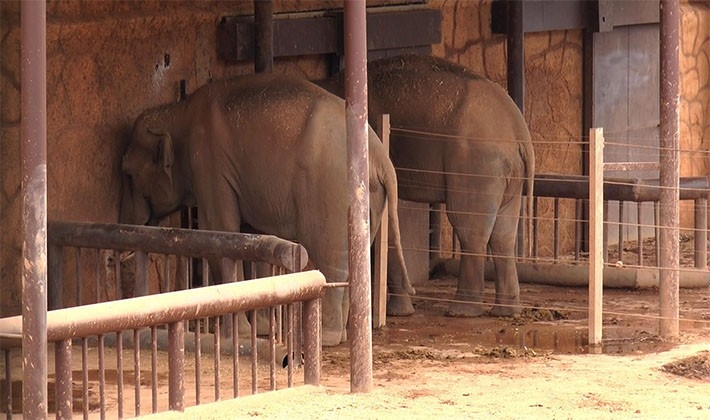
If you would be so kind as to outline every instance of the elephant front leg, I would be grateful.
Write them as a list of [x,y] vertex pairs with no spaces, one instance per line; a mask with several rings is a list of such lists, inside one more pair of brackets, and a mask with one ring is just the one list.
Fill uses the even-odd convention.
[[459,279],[456,294],[445,315],[452,317],[477,317],[483,315],[487,310],[487,306],[483,304],[484,292],[484,256],[462,255],[460,264],[459,275]]
[[345,288],[339,287],[337,288],[327,288],[322,299],[322,345],[327,347],[330,346],[336,346],[347,340],[346,329],[345,327],[347,312],[344,313]]

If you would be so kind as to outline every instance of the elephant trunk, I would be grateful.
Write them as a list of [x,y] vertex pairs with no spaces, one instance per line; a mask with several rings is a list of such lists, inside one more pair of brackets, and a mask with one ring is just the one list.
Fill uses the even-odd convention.
[[136,190],[130,185],[130,182],[125,175],[122,180],[122,188],[119,217],[119,223],[142,225],[145,225],[149,223],[151,215],[151,210],[148,201]]

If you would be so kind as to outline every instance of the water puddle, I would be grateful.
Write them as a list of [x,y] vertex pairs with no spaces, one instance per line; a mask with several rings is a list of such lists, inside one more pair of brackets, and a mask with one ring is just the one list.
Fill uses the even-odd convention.
[[476,336],[475,344],[487,347],[511,347],[521,349],[531,349],[543,352],[551,351],[556,354],[636,354],[670,350],[674,345],[662,341],[656,337],[646,333],[629,330],[617,329],[604,332],[605,336],[601,346],[588,346],[588,331],[586,327],[569,327],[530,325],[531,326],[505,327],[495,331],[488,331]]

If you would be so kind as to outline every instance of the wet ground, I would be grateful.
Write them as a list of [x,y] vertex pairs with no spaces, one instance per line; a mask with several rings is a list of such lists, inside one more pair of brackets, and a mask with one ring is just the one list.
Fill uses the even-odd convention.
[[[376,358],[378,351],[398,351],[421,348],[502,356],[529,355],[533,353],[558,354],[581,354],[591,352],[588,345],[587,288],[549,286],[533,284],[521,284],[521,297],[525,308],[520,316],[505,318],[483,317],[471,319],[444,317],[444,313],[455,292],[456,278],[444,277],[417,286],[417,295],[414,299],[415,313],[407,317],[388,317],[386,327],[374,330],[373,341]],[[605,289],[603,295],[603,341],[600,351],[606,354],[634,354],[666,350],[676,345],[658,338],[659,318],[659,298],[657,289]],[[682,331],[710,335],[710,289],[680,289],[680,327]],[[486,292],[493,296],[493,284],[488,282]],[[600,349],[590,349],[595,354]]]

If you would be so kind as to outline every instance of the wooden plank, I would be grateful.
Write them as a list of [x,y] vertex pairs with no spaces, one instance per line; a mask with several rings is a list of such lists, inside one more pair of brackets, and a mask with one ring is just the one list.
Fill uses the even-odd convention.
[[589,332],[588,332],[590,352],[594,346],[601,350],[602,336],[602,318],[603,264],[604,259],[603,234],[604,203],[603,184],[603,153],[604,141],[602,128],[591,128],[590,133],[590,193],[589,197],[590,203],[590,230],[589,234],[590,242],[589,271]]
[[[388,231],[389,224],[388,215],[388,204],[385,204],[383,211],[380,227],[376,234],[373,243],[374,253],[373,294],[372,302],[373,314],[373,328],[379,328],[385,326],[386,322],[387,284]],[[389,149],[390,123],[389,114],[381,115],[380,123],[377,128],[378,135],[383,143],[389,156]]]
[[[369,51],[379,51],[379,56],[385,55],[388,51],[401,53],[410,49],[420,51],[441,42],[441,10],[436,9],[407,7],[407,8],[390,8],[386,11],[367,10],[367,47]],[[307,55],[343,54],[343,15],[339,11],[319,15],[307,14],[300,16],[292,14],[274,16],[273,25],[273,58]],[[217,41],[218,58],[228,63],[254,59],[254,24],[252,16],[231,16],[222,18],[218,26]]]

